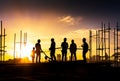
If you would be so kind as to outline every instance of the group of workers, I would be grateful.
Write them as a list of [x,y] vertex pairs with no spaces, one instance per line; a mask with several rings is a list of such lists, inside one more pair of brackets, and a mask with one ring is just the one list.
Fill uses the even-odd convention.
[[[35,43],[35,47],[33,47],[31,55],[32,57],[32,61],[34,64],[35,57],[36,59],[36,63],[40,63],[41,61],[41,53],[44,52],[41,47],[41,43],[40,45],[41,40],[39,39],[38,38],[36,45]],[[62,51],[61,49],[62,55],[62,61],[67,61],[67,53],[68,45],[67,38],[64,38],[64,40],[61,44],[61,47]],[[55,51],[56,49],[56,44],[54,38],[51,38],[51,44],[49,49],[50,51],[50,58],[53,60],[51,61],[56,61]],[[69,48],[71,55],[71,56],[70,60],[72,61],[73,55],[74,57],[76,62],[77,58],[76,56],[77,46],[73,39],[72,38],[71,43]],[[86,38],[84,38],[82,39],[83,43],[81,46],[83,48],[82,51],[83,49],[82,54],[83,60],[86,64],[86,53],[88,52],[88,48],[89,48],[87,41],[86,43]],[[35,56],[36,53],[36,58]]]

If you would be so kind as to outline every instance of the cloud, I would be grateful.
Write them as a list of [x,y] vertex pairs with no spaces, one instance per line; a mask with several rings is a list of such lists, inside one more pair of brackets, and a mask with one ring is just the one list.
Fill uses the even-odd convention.
[[60,20],[60,22],[66,22],[64,23],[74,24],[74,18],[70,16],[65,16],[67,17],[62,17]]
[[83,18],[79,16],[80,17],[73,17],[69,15],[67,16],[60,17],[58,18],[59,22],[64,23],[70,25],[78,25],[79,23],[79,22],[83,20]]

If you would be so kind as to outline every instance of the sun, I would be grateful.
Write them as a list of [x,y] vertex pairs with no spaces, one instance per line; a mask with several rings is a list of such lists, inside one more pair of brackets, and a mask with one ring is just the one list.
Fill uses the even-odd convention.
[[33,60],[31,58],[31,53],[33,46],[33,45],[29,43],[27,44],[26,45],[22,47],[21,53],[21,57],[22,59],[27,58],[28,58],[29,61]]
[[[20,56],[20,52],[21,54],[21,63],[31,63],[32,62],[32,58],[31,55],[34,45],[35,44],[29,43],[25,44],[27,45],[22,45],[21,52],[18,46],[18,49],[17,47],[18,57]],[[45,57],[44,53],[41,53],[41,62],[44,62],[45,61]],[[36,57],[36,53],[35,56]],[[35,59],[36,59],[37,58],[35,58]],[[34,61],[35,61],[35,60],[34,59]]]

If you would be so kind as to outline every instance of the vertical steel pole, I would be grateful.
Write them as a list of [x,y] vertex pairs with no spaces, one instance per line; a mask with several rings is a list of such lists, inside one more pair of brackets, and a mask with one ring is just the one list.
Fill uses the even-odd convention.
[[5,48],[5,27],[4,30],[4,40],[3,51],[3,61],[5,61],[5,51],[6,53]]
[[1,62],[2,60],[3,55],[2,52],[2,20],[1,23],[1,36],[0,43],[1,41],[0,46],[1,58]]
[[89,54],[89,58],[91,62],[92,50],[92,31],[90,29],[89,34],[90,34],[89,39],[89,43],[90,47],[89,51],[90,53]]
[[[106,34],[106,30],[107,32],[105,25],[105,23],[103,29],[104,33],[103,31],[104,35],[104,54],[106,53],[106,48],[107,50],[106,45],[106,39],[107,41]],[[106,55],[104,55],[104,56],[105,56]]]
[[16,50],[16,32],[14,35],[14,52],[13,57],[15,61],[16,56],[16,52],[15,54]]
[[108,50],[109,56],[109,62],[110,60],[110,54],[111,56],[110,51],[110,29],[111,31],[110,27],[110,23],[108,23],[108,44],[109,52]]
[[21,60],[21,55],[22,43],[22,31],[20,31],[20,58]]

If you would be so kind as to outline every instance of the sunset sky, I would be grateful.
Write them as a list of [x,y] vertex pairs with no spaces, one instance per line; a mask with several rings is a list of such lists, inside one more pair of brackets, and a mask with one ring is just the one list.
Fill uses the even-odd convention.
[[[27,48],[29,48],[29,53],[32,49],[32,48],[37,41],[37,39],[41,39],[41,43],[42,47],[43,50],[48,51],[48,50],[50,46],[50,40],[52,37],[55,38],[56,43],[57,47],[60,47],[61,41],[62,43],[64,37],[68,37],[68,41],[69,45],[71,43],[71,39],[74,39],[77,44],[77,48],[81,48],[82,41],[80,40],[84,37],[89,38],[89,30],[93,30],[94,31],[101,28],[101,22],[107,23],[110,22],[111,24],[112,29],[115,27],[116,23],[116,22],[120,22],[120,9],[119,0],[0,0],[0,20],[2,20],[3,24],[3,26],[6,30],[6,35],[7,33],[6,40],[6,48],[7,54],[5,55],[10,55],[11,57],[7,58],[9,57],[5,58],[8,59],[12,57],[13,56],[14,42],[14,36],[15,32],[17,36],[15,41],[19,41],[19,39],[21,29],[23,33],[26,33],[27,31]],[[80,60],[81,52],[79,50],[78,57]],[[89,40],[86,41],[89,42]],[[49,51],[48,54],[49,56]]]

